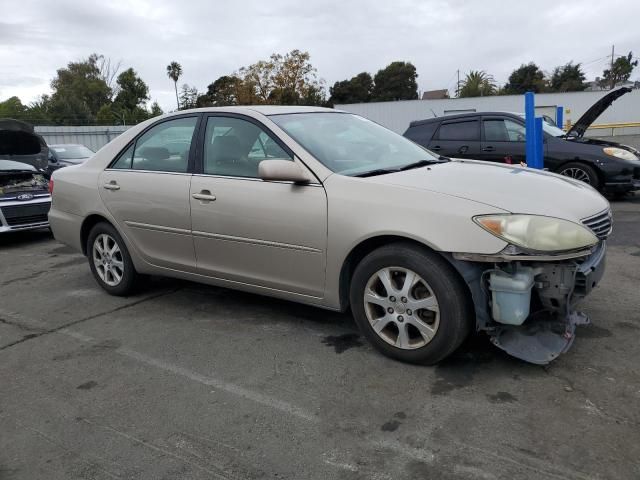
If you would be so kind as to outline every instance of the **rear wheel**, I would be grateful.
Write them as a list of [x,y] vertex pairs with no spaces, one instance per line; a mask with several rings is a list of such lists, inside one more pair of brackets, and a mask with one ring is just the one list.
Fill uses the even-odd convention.
[[600,181],[597,173],[594,168],[586,164],[578,162],[571,162],[562,166],[558,171],[559,174],[581,181],[590,185],[595,189],[599,189],[600,185]]
[[352,279],[350,295],[351,307],[357,324],[373,345],[385,355],[405,362],[425,364],[434,364],[451,354],[462,342],[470,330],[473,317],[473,312],[468,292],[456,271],[443,259],[436,254],[412,245],[399,243],[383,247],[366,256],[357,267]]
[[112,225],[102,222],[95,225],[89,233],[87,243],[87,251],[91,270],[98,284],[106,291],[112,295],[121,296],[127,296],[134,292],[138,284],[140,277],[136,271],[128,251],[121,237]]

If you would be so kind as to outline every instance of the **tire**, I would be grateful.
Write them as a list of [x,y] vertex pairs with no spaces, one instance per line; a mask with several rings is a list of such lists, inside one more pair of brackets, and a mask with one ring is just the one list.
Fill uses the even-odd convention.
[[587,164],[579,162],[570,162],[561,166],[557,171],[559,174],[582,181],[590,185],[597,190],[600,190],[601,183],[598,174],[594,168]]
[[[370,253],[358,264],[353,275],[350,288],[350,303],[354,318],[361,331],[378,350],[385,355],[404,362],[430,365],[438,363],[456,350],[468,335],[475,320],[473,305],[467,287],[455,269],[444,259],[437,254],[409,243],[395,243],[380,248]],[[390,284],[393,295],[389,295],[384,283]],[[407,282],[408,277],[416,282]],[[391,278],[383,282],[382,277]],[[414,286],[407,290],[409,284]]]
[[[122,238],[113,226],[105,222],[100,222],[93,227],[88,236],[86,250],[90,268],[97,283],[108,293],[115,296],[128,296],[135,292],[140,282],[141,277],[136,271],[129,253]],[[118,251],[101,256],[98,246],[104,251],[112,250],[116,246]]]

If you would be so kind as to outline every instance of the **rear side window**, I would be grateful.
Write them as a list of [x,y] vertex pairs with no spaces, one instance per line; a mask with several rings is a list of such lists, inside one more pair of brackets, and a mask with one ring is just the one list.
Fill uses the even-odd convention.
[[433,137],[438,125],[438,122],[431,122],[433,123],[428,123],[411,126],[405,133],[404,136],[409,139],[423,146],[427,146]]
[[480,141],[480,137],[479,120],[464,120],[466,121],[451,122],[443,123],[438,131],[438,139],[441,140],[464,141]]
[[123,152],[115,163],[111,168],[118,169],[130,169],[132,165],[133,154],[134,148],[133,144],[124,152]]
[[136,139],[135,143],[123,152],[111,168],[118,169],[127,169],[152,171],[186,173],[188,169],[188,163],[190,150],[198,117],[186,117],[162,122],[154,126]]

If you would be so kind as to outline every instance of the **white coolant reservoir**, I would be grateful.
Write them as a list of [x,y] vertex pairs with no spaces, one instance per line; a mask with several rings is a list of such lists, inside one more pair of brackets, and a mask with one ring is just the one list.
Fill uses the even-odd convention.
[[518,266],[513,274],[497,270],[490,273],[490,277],[489,281],[492,294],[492,316],[495,321],[505,324],[516,325],[521,325],[530,314],[531,290],[534,283],[534,268]]

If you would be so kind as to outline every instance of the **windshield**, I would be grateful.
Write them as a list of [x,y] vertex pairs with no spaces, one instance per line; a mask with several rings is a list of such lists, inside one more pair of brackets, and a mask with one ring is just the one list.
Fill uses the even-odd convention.
[[[558,127],[548,122],[545,117],[549,118],[545,115],[542,122],[544,132],[554,137],[561,137],[565,135],[564,131]],[[523,114],[518,115],[524,119],[525,115]]]
[[58,158],[63,160],[68,159],[81,159],[91,157],[94,153],[93,151],[86,147],[82,145],[65,145],[63,146],[52,146],[50,147],[55,153]]
[[334,172],[345,175],[354,176],[375,170],[386,169],[395,170],[423,160],[438,160],[438,156],[403,137],[371,121],[355,115],[342,113],[323,112],[321,113],[310,113],[274,115],[269,117],[274,122],[328,168]]

